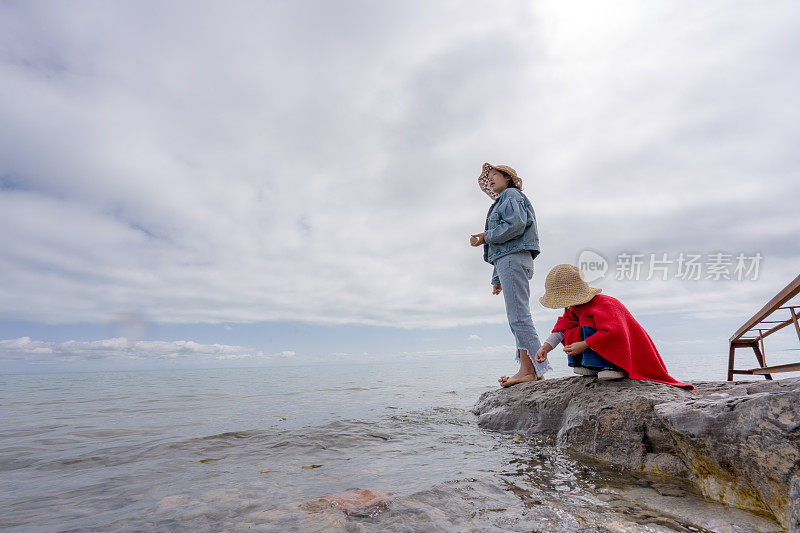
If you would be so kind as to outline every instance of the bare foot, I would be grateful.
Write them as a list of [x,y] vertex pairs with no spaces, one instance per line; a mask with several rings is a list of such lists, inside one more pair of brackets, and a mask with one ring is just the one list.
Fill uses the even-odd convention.
[[[499,383],[502,384],[512,378],[517,379],[530,375],[522,372],[523,371],[518,371],[515,375],[510,377],[505,375],[500,377],[498,380]],[[544,375],[536,375],[536,379],[537,381],[546,379]]]
[[519,383],[531,381],[535,381],[539,379],[535,373],[530,374],[515,374],[514,376],[508,377],[504,380],[500,381],[501,386],[506,387],[514,385]]

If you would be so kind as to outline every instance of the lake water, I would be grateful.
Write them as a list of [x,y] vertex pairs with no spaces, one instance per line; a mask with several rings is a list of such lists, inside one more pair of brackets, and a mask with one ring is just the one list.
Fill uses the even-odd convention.
[[[767,531],[780,529],[770,520],[707,502],[687,487],[624,472],[573,457],[539,441],[479,429],[470,410],[481,393],[496,386],[496,376],[513,370],[513,355],[506,360],[417,360],[375,364],[345,363],[309,366],[16,375],[0,375],[0,402],[3,422],[0,431],[0,528],[11,531],[534,531],[625,531]],[[319,498],[356,488],[385,491],[391,495],[387,506],[377,508],[372,516],[355,517],[319,504]],[[714,361],[714,376],[699,367],[672,374],[679,379],[717,378],[722,361]],[[555,358],[553,377],[570,375],[565,363]]]

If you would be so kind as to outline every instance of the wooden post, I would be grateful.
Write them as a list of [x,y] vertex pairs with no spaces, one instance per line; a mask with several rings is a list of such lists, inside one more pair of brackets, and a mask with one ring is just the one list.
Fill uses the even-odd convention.
[[799,341],[800,339],[800,324],[798,324],[798,316],[796,312],[794,307],[790,307],[790,311],[792,315],[793,322],[798,336]]
[[[765,368],[764,358],[759,348],[758,344],[752,344],[752,348],[755,354],[757,360],[761,368]],[[764,374],[766,380],[773,380],[771,374]]]
[[727,381],[733,381],[734,357],[735,359],[735,345],[731,341],[729,349],[729,359],[727,377]]

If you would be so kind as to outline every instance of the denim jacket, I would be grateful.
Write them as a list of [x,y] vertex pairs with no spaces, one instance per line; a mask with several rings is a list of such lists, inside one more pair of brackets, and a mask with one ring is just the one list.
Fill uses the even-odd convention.
[[[504,255],[522,250],[530,250],[534,260],[540,253],[538,232],[534,210],[528,198],[518,189],[509,187],[504,189],[489,209],[486,220],[485,228],[484,261],[494,264],[496,259]],[[493,271],[491,283],[496,284],[500,283],[495,266]]]

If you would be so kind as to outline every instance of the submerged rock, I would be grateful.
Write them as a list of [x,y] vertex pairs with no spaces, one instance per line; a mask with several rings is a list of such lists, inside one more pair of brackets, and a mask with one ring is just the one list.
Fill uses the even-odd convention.
[[306,510],[316,510],[322,508],[331,508],[342,511],[345,515],[364,518],[374,516],[381,511],[385,509],[388,504],[390,498],[390,494],[381,490],[359,489],[352,489],[345,492],[330,495],[304,504]]
[[738,507],[771,515],[785,528],[797,530],[800,508],[800,378],[758,382],[695,382],[693,392],[645,380],[624,380],[608,382],[578,376],[521,384],[484,393],[473,409],[482,428],[553,438],[558,446],[601,460],[633,469],[688,479],[708,498]]

